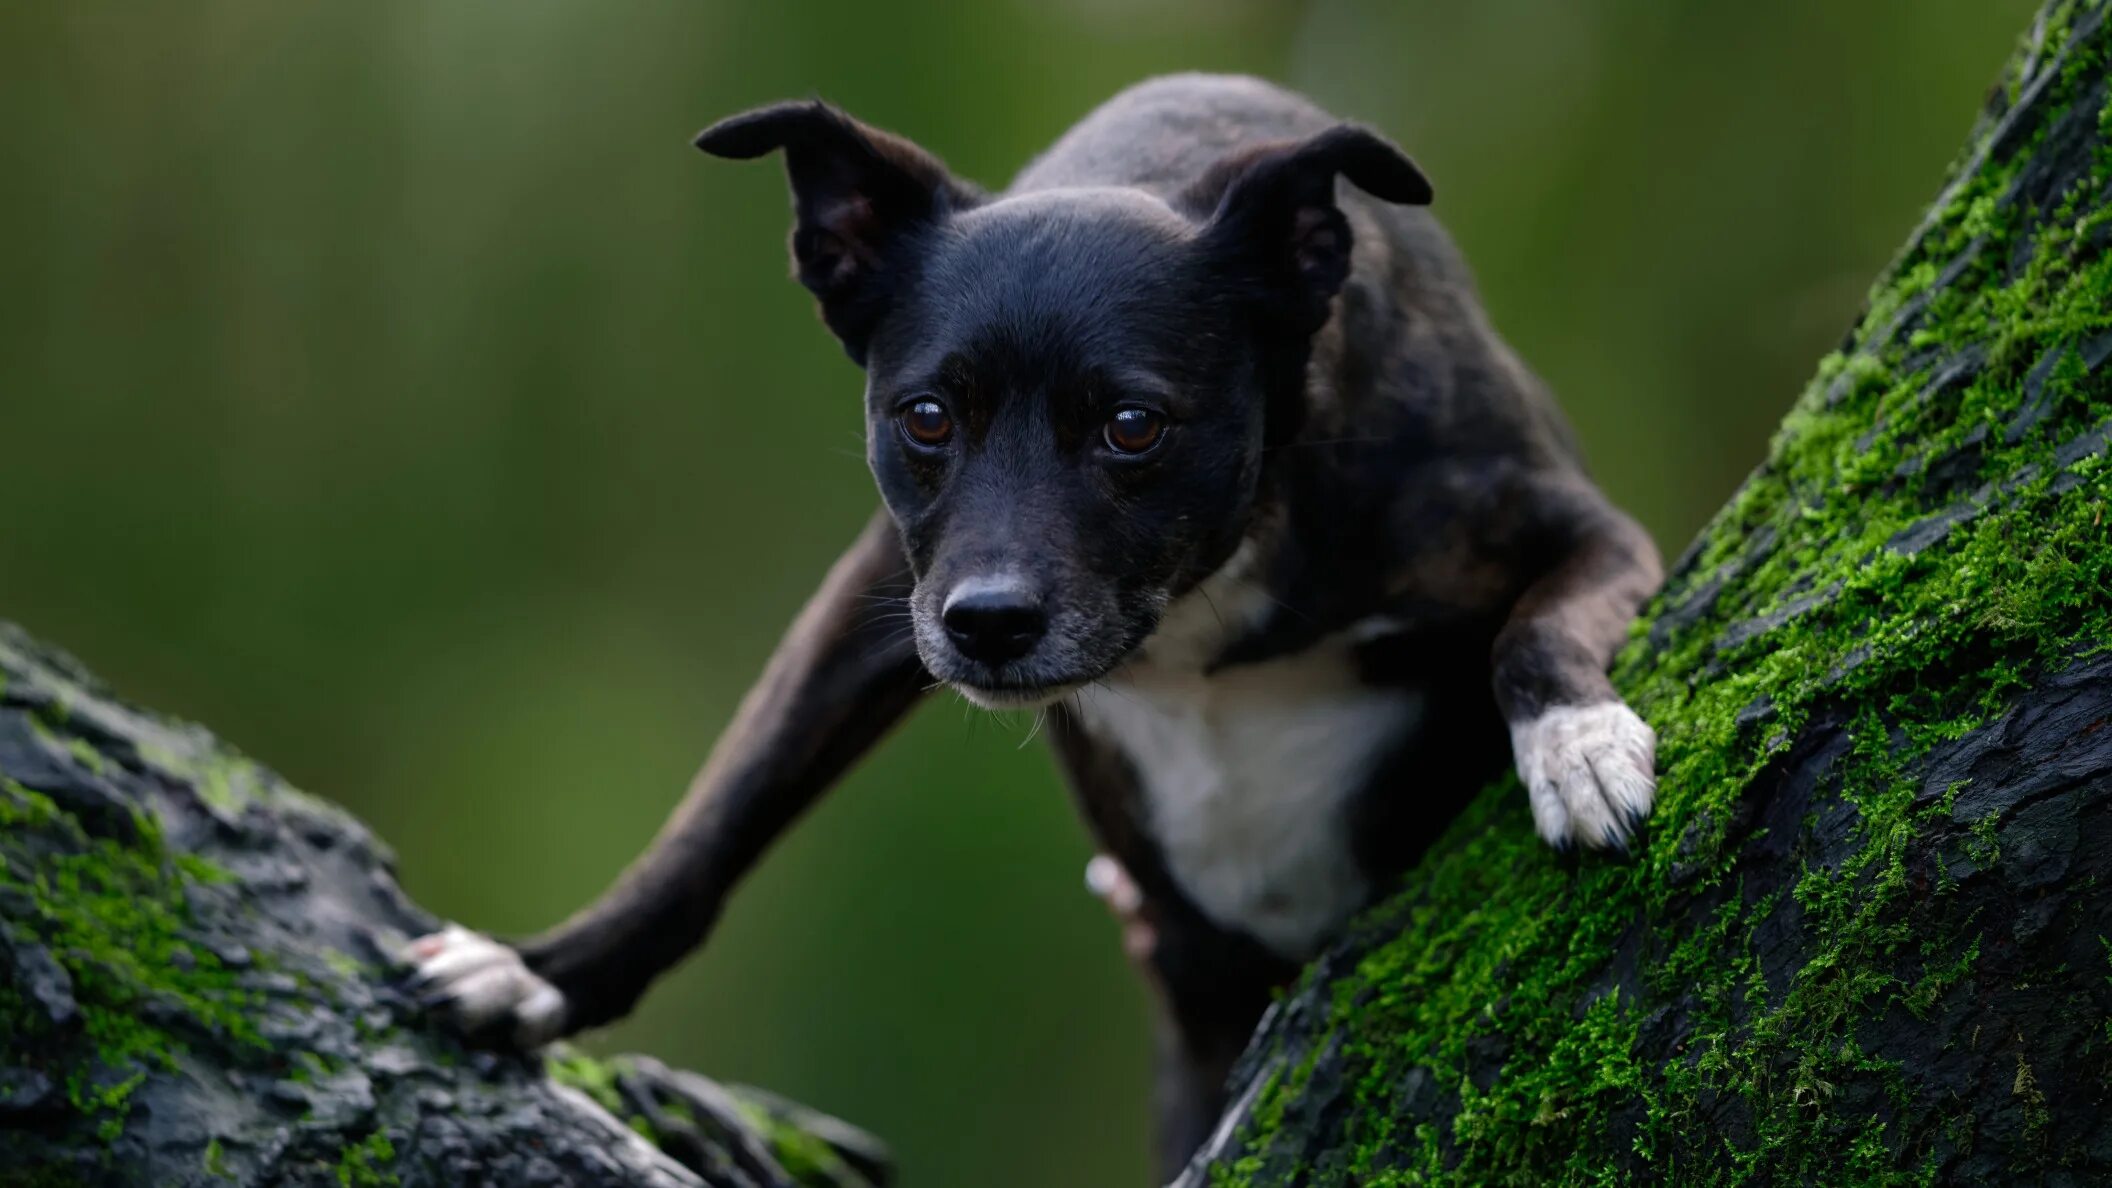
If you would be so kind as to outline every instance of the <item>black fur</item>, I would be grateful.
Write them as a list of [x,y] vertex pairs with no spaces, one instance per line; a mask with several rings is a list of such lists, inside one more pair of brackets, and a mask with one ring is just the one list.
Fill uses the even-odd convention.
[[[697,138],[705,152],[740,158],[784,147],[798,216],[793,241],[797,270],[849,352],[868,366],[869,459],[918,581],[922,657],[937,677],[1002,699],[1082,684],[1106,674],[1153,629],[1159,607],[1220,564],[1245,533],[1262,488],[1262,450],[1289,439],[1305,417],[1304,374],[1313,335],[1351,271],[1353,232],[1336,199],[1338,177],[1391,203],[1427,204],[1432,188],[1406,155],[1367,129],[1329,122],[1268,139],[1231,141],[1178,187],[1145,187],[1067,167],[1059,149],[997,200],[950,178],[932,156],[817,102],[736,115]],[[1041,649],[993,668],[945,645],[933,603],[963,574],[1017,574],[1051,621]],[[1168,418],[1165,441],[1143,458],[1119,456],[1101,441],[1101,428],[1121,406],[1143,406]],[[900,408],[922,398],[940,401],[964,430],[945,449],[922,447],[894,429]]]
[[[1085,118],[997,196],[952,177],[934,155],[817,102],[784,104],[729,118],[697,138],[707,153],[743,159],[782,149],[794,197],[793,264],[848,354],[865,367],[870,464],[886,506],[815,595],[661,837],[600,902],[521,951],[566,997],[568,1031],[613,1018],[708,930],[730,888],[774,837],[938,678],[989,704],[1045,704],[1130,662],[1169,606],[1247,544],[1272,609],[1225,640],[1214,669],[1259,663],[1353,635],[1364,683],[1427,693],[1432,710],[1385,749],[1349,804],[1355,863],[1385,888],[1509,755],[1505,729],[1551,709],[1613,700],[1603,670],[1659,571],[1651,542],[1589,483],[1551,399],[1486,321],[1458,255],[1425,209],[1431,186],[1401,150],[1291,94],[1252,79],[1186,75],[1135,86]],[[1207,1133],[1226,1069],[1293,959],[1203,912],[1165,863],[1131,766],[1059,702],[1050,732],[1098,844],[1132,873],[1158,941],[1148,964],[1165,1000],[1162,1170],[1171,1171]],[[1036,633],[1019,648],[964,648],[946,601],[978,582],[984,595],[1035,610]],[[1140,455],[1113,448],[1105,427],[1125,407],[1163,417],[1164,436]],[[903,430],[902,410],[921,401],[942,405],[951,436],[920,441]],[[907,590],[915,639],[891,631],[882,604]]]

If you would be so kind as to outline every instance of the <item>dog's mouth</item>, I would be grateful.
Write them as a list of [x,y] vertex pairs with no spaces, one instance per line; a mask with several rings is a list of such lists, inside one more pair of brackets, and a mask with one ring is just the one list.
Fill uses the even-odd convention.
[[1137,638],[1147,632],[1111,630],[1113,623],[1061,622],[1031,654],[994,664],[965,655],[948,641],[934,623],[919,615],[916,638],[918,650],[928,672],[972,704],[993,711],[1039,710],[1054,704],[1114,672],[1129,660]]
[[1052,705],[1087,685],[1090,681],[1082,680],[1035,686],[986,686],[956,679],[948,683],[967,700],[983,709],[994,711],[1023,710],[1037,710]]
[[1048,707],[1085,688],[1120,665],[1119,658],[1114,664],[1091,670],[1049,673],[1029,669],[1022,671],[1010,667],[993,671],[974,666],[977,670],[963,671],[970,666],[949,666],[949,670],[933,674],[975,706],[990,711],[1038,710]]

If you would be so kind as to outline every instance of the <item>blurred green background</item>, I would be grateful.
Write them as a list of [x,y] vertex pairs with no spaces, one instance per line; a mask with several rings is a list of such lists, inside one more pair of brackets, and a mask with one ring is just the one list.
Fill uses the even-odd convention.
[[[136,699],[203,720],[307,787],[347,802],[397,847],[406,886],[435,911],[502,933],[540,929],[591,898],[652,833],[797,605],[875,501],[859,455],[859,381],[785,274],[786,201],[778,168],[709,162],[686,146],[696,127],[746,104],[816,92],[923,141],[964,173],[996,185],[1090,106],[1140,76],[1187,67],[1261,72],[1391,132],[1424,163],[1502,328],[1563,395],[1604,484],[1675,552],[1760,456],[1771,427],[1920,213],[2032,5],[2031,0],[1793,0],[1769,5],[1598,0],[1222,0],[876,4],[406,0],[317,5],[231,0],[159,5],[76,2],[0,5],[0,612],[71,648]],[[983,718],[942,697],[857,773],[747,884],[711,945],[594,1046],[636,1049],[792,1094],[886,1135],[916,1186],[1138,1184],[1147,1176],[1145,1003],[1078,876],[1088,848],[1024,722]]]

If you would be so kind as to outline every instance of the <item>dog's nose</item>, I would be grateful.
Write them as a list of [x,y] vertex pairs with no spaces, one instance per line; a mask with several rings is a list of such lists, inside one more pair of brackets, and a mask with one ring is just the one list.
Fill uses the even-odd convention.
[[998,665],[1027,655],[1046,632],[1047,617],[1034,593],[1018,584],[970,581],[954,588],[942,610],[941,618],[951,640],[965,656],[988,665]]

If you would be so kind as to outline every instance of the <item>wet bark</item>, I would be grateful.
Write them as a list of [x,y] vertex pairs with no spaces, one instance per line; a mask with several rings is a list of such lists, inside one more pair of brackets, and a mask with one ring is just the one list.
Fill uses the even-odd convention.
[[439,923],[402,895],[383,844],[342,810],[296,791],[200,729],[124,704],[69,659],[0,623],[0,1182],[9,1185],[427,1185],[868,1186],[886,1181],[886,1155],[869,1136],[758,1091],[729,1088],[641,1057],[596,1061],[566,1049],[535,1057],[475,1051],[426,1018],[397,987],[396,948]]

